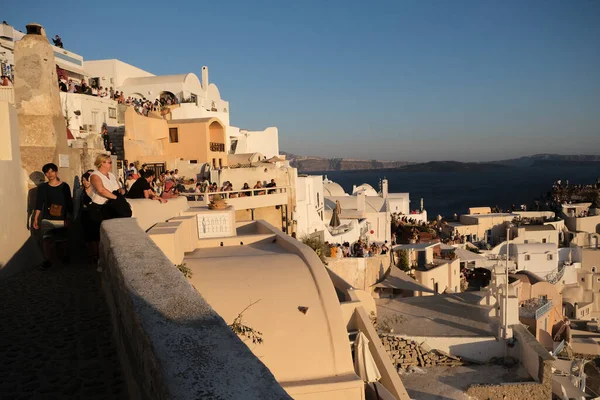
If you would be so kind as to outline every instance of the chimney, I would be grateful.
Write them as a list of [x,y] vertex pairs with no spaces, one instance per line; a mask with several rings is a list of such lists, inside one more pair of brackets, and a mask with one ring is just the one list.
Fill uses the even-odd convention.
[[389,192],[388,185],[388,181],[385,177],[382,181],[381,186],[382,184],[382,196],[384,199],[388,198],[388,190]]
[[202,69],[202,81],[201,81],[204,92],[207,92],[208,90],[209,81],[208,74],[208,68],[207,66],[203,66]]

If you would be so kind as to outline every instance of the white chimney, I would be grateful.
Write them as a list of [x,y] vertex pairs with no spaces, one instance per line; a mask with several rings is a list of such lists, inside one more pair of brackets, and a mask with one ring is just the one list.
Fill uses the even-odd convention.
[[208,68],[207,66],[203,66],[202,69],[202,82],[201,80],[203,90],[206,92],[208,91],[209,80],[208,79]]
[[385,198],[383,199],[388,198],[388,190],[389,192],[388,185],[388,180],[385,178],[384,178],[381,183],[382,188],[382,197]]

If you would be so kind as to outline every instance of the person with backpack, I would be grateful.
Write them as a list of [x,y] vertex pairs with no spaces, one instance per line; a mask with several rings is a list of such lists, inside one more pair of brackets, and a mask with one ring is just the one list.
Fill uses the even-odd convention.
[[68,252],[68,234],[67,230],[72,219],[73,205],[70,187],[67,183],[61,181],[58,176],[58,167],[53,163],[48,163],[42,167],[42,171],[46,177],[48,181],[39,186],[37,192],[35,211],[33,222],[33,228],[40,231],[42,238],[42,244],[45,261],[41,265],[41,269],[49,269],[52,265],[51,257],[54,243],[61,243],[62,262],[66,265],[69,264],[70,260]]

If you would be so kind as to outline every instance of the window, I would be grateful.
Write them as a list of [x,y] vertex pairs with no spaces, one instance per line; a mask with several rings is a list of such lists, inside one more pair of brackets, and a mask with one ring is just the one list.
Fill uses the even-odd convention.
[[591,271],[592,273],[596,273],[596,266],[592,266]]
[[220,143],[210,142],[209,145],[211,151],[216,152],[224,152],[225,150],[225,145],[222,143]]
[[216,160],[214,157],[212,160],[212,165],[215,170],[216,168]]
[[174,127],[176,128],[169,128],[169,137],[170,143],[178,143],[178,128]]
[[116,108],[112,108],[110,107],[109,106],[108,111],[109,118],[116,119],[117,117],[117,112]]
[[530,261],[530,255],[525,255],[524,258],[525,261]]
[[549,261],[553,260],[553,256],[552,254],[548,254],[547,256],[547,260],[549,260]]
[[542,243],[547,243],[547,239],[545,238],[543,238],[542,241]]

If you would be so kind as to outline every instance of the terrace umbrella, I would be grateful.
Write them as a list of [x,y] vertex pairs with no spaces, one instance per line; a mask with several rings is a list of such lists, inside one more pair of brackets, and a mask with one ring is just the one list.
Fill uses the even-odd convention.
[[355,341],[354,349],[355,353],[354,362],[355,370],[361,379],[367,383],[373,383],[374,389],[378,400],[379,398],[376,383],[381,377],[381,375],[378,369],[368,346],[369,341],[363,333],[359,331]]
[[340,200],[336,200],[336,205],[334,210],[333,211],[332,217],[330,221],[329,225],[335,228],[336,227],[340,226],[341,224],[339,216],[341,212],[341,207],[339,201]]

